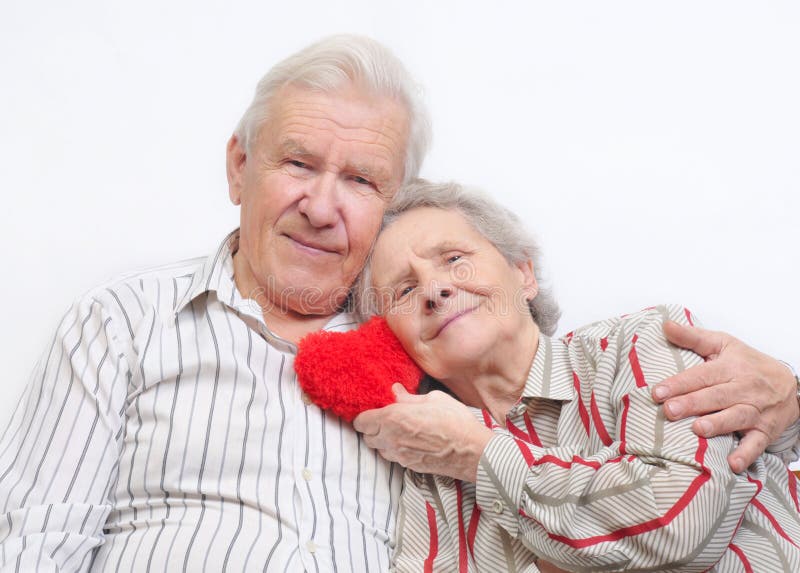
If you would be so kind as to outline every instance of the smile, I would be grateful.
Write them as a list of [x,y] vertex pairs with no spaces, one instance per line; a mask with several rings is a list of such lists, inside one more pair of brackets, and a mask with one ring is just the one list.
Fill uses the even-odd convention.
[[299,237],[283,234],[297,249],[312,255],[340,254],[340,250],[331,246],[304,239]]
[[481,305],[476,305],[476,306],[454,314],[446,319],[439,327],[432,338],[433,339],[437,338],[446,328],[456,321],[464,316],[473,312]]

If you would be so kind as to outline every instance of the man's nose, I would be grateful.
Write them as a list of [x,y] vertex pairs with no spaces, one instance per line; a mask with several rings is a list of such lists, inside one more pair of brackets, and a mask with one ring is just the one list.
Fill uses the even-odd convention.
[[313,227],[318,228],[332,227],[337,223],[340,217],[336,174],[328,172],[323,172],[309,181],[302,198],[298,204],[298,211],[305,216]]

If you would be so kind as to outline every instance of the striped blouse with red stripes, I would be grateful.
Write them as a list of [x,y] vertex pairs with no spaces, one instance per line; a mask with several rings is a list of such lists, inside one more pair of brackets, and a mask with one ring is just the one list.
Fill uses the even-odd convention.
[[[559,340],[541,338],[521,399],[500,425],[486,411],[474,410],[477,417],[496,431],[481,460],[476,484],[407,471],[398,522],[398,541],[393,561],[396,571],[536,571],[537,557],[572,571],[652,570],[657,571],[800,571],[800,508],[797,479],[777,455],[764,454],[743,474],[732,474],[726,458],[737,442],[733,435],[704,440],[691,431],[692,420],[670,422],[651,398],[648,386],[702,361],[696,354],[668,345],[661,330],[665,318],[691,324],[693,317],[682,307],[662,306],[583,327]],[[790,428],[782,442],[784,456],[795,449],[798,427]]]

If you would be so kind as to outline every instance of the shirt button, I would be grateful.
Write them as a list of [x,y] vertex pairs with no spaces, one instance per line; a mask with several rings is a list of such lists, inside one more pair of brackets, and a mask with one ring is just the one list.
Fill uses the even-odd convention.
[[308,468],[304,468],[302,471],[302,475],[304,480],[307,481],[311,481],[311,480],[313,476],[312,471]]
[[302,398],[303,403],[307,405],[311,405],[313,403],[312,399],[305,393],[302,393],[301,400]]
[[310,540],[306,542],[306,548],[309,553],[315,553],[316,549],[316,545],[313,540]]
[[492,507],[493,511],[497,514],[502,514],[505,508],[504,503],[500,500],[498,499],[493,502]]

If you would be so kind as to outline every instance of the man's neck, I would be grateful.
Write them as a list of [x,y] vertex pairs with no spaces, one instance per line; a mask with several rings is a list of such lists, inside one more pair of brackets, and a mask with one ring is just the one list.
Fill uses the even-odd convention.
[[321,330],[331,319],[333,315],[324,316],[320,315],[303,315],[295,313],[289,310],[282,310],[275,307],[263,312],[264,321],[271,332],[276,335],[295,344],[307,334]]
[[[290,300],[282,300],[267,289],[260,286],[249,271],[250,270],[242,267],[247,263],[235,254],[233,259],[234,269],[234,281],[237,289],[242,297],[256,302],[262,310],[262,316],[267,326],[272,333],[291,342],[296,343],[307,334],[320,330],[327,324],[336,313],[335,311],[308,314],[300,313],[293,309]],[[251,297],[249,293],[258,293],[258,297]]]

